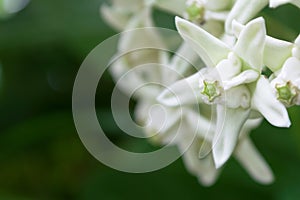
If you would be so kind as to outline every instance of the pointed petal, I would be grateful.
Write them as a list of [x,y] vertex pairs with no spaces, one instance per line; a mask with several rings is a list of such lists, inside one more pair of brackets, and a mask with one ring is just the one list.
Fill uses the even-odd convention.
[[170,106],[177,106],[189,104],[196,104],[200,102],[201,102],[201,95],[200,97],[201,92],[200,90],[199,83],[200,77],[201,79],[200,73],[197,73],[185,79],[178,81],[172,85],[168,87],[158,96],[157,101],[165,105]]
[[252,107],[257,110],[273,125],[279,127],[289,127],[291,124],[288,114],[288,113],[285,107],[282,103],[277,100],[275,93],[272,88],[268,80],[263,76],[261,76],[257,83],[256,87],[253,89],[252,87]]
[[265,184],[269,184],[273,182],[274,180],[274,176],[270,168],[264,159],[259,153],[248,136],[240,141],[235,151],[234,155],[235,157],[250,175],[253,179],[260,183]]
[[243,24],[247,23],[250,20],[259,12],[266,6],[268,5],[269,0],[252,0],[250,4],[249,1],[250,0],[237,0],[229,14],[229,15],[225,23],[225,26],[226,32],[231,33],[232,33],[232,22],[234,19],[239,22]]
[[270,0],[270,7],[275,8],[283,4],[290,3],[295,5],[296,6],[300,8],[300,0]]
[[245,27],[241,32],[238,39],[237,43],[234,48],[235,52],[248,64],[249,64],[251,68],[261,71],[261,69],[263,66],[263,53],[265,44],[266,34],[265,23],[263,18],[257,18],[248,23]]
[[231,50],[225,44],[201,28],[194,24],[186,20],[176,17],[176,25],[180,35],[182,36],[184,40],[190,44],[190,45],[198,54],[203,60],[206,65],[212,67],[217,66],[215,65],[223,59],[226,59],[228,54]]
[[[273,38],[274,37],[267,36],[264,50],[263,59],[264,64],[270,69],[274,72],[275,72],[281,68],[285,60],[292,55],[292,48],[294,47],[293,43],[288,42],[286,41]],[[235,20],[233,22],[233,32],[236,37],[239,37],[240,33],[246,27]]]
[[266,39],[266,43],[264,51],[264,62],[266,66],[274,72],[278,71],[283,65],[286,59],[291,56],[292,52],[292,49],[294,45],[292,43],[281,40],[276,39],[271,37],[267,37]]
[[213,146],[212,150],[216,168],[220,168],[231,156],[237,143],[237,142],[241,129],[249,115],[250,111],[249,109],[245,109],[239,108],[235,109],[231,109],[221,105],[217,105],[217,112],[218,113],[217,120],[217,126],[216,133],[213,140]]

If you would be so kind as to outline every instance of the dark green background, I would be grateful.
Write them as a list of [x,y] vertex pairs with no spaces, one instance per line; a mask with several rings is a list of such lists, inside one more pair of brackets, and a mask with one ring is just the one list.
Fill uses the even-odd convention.
[[[116,33],[104,23],[99,14],[100,0],[32,0],[30,4],[21,12],[14,16],[0,21],[0,58],[2,69],[0,102],[0,199],[141,199],[270,199],[287,200],[300,198],[300,108],[289,109],[293,124],[290,129],[280,129],[272,127],[266,122],[251,134],[257,146],[271,166],[276,176],[276,182],[269,186],[262,186],[251,180],[244,170],[232,159],[227,163],[219,180],[213,187],[206,188],[197,183],[196,178],[187,173],[180,159],[168,167],[159,171],[146,174],[129,174],[116,171],[105,166],[96,160],[89,154],[80,141],[75,129],[72,118],[71,105],[72,85],[80,65],[87,54],[102,41]],[[268,34],[292,41],[300,31],[300,9],[289,5],[285,5],[275,10],[265,9],[262,14],[267,18]],[[118,144],[139,150],[151,149],[150,145],[144,142],[138,143],[122,136],[122,132],[117,129],[110,115],[110,94],[114,84],[107,73],[102,81],[106,87],[98,93],[97,106],[99,114],[99,119],[109,137]],[[160,26],[174,28],[173,16],[168,15],[155,11],[155,19]]]

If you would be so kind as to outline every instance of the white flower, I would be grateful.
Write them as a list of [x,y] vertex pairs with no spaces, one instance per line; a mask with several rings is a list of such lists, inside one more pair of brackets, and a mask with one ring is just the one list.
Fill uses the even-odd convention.
[[[299,93],[300,89],[300,66],[300,34],[293,44],[292,43],[267,36],[266,41],[264,52],[264,62],[267,67],[273,72],[275,73],[270,77],[272,81],[271,84],[273,88],[271,88],[276,95],[278,99],[287,107],[300,104],[300,97]],[[244,26],[235,21],[233,23],[233,30],[236,36],[238,36],[243,28],[245,28]]]
[[275,77],[272,81],[271,83],[276,92],[277,98],[288,107],[291,106],[296,105],[300,105],[300,35],[299,35],[295,42],[294,46],[291,52],[292,56],[285,60],[285,61],[282,67],[279,71],[275,72]]
[[216,104],[217,113],[216,132],[213,141],[213,155],[217,169],[228,160],[235,147],[242,127],[249,116],[251,109],[258,110],[272,125],[280,127],[288,127],[290,122],[286,108],[277,100],[275,95],[272,93],[270,83],[264,77],[260,75],[263,64],[263,54],[266,36],[264,20],[260,18],[253,20],[247,24],[240,34],[236,44],[232,49],[225,44],[199,27],[183,19],[176,18],[176,24],[179,32],[184,39],[198,54],[203,60],[208,67],[204,69],[192,76],[173,84],[169,89],[179,97],[180,101],[179,103],[167,89],[157,98],[161,103],[171,106],[176,106],[178,103],[183,104],[204,102],[212,104]]

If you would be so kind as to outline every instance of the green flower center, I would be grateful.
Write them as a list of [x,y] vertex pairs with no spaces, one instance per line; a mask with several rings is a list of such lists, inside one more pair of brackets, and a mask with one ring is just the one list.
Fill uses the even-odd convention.
[[294,86],[289,82],[285,83],[287,84],[278,84],[276,85],[277,95],[277,99],[279,100],[287,106],[292,106],[297,95],[297,88]]
[[202,22],[203,20],[204,14],[204,10],[205,10],[203,6],[196,2],[191,3],[193,4],[187,6],[186,11],[186,12],[188,16],[188,20],[193,21]]
[[203,91],[200,93],[208,97],[208,100],[211,102],[217,97],[221,95],[220,88],[218,82],[218,81],[211,82],[207,81],[203,81],[204,85]]

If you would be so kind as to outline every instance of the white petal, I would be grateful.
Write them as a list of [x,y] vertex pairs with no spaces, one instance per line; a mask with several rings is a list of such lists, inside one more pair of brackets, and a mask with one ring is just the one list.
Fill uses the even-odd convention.
[[252,107],[257,110],[273,125],[279,127],[289,127],[291,124],[288,114],[288,113],[285,107],[282,103],[277,100],[275,93],[272,88],[268,80],[263,76],[261,76],[257,83],[256,87],[251,89],[253,94],[252,99]]
[[248,23],[242,31],[239,36],[237,43],[234,48],[236,53],[248,64],[249,64],[251,68],[261,71],[261,69],[263,66],[263,54],[265,43],[266,33],[265,24],[263,18],[257,18]]
[[199,113],[199,110],[194,110],[186,108],[186,109],[183,110],[183,114],[185,118],[186,122],[189,126],[192,131],[196,131],[198,137],[204,138],[204,139],[209,141],[210,142],[211,142],[213,138],[213,134],[212,130],[214,130],[215,126],[213,122],[208,119],[207,119],[202,115],[201,110]]
[[[129,97],[133,96],[138,98],[147,99],[155,99],[157,95],[161,90],[159,86],[158,87],[159,81],[154,79],[157,77],[156,70],[158,67],[153,64],[149,64],[141,68],[134,68],[130,70],[127,71],[119,77],[116,77],[121,74],[116,74],[118,75],[113,77],[119,79],[115,79],[116,85],[116,87],[126,93]],[[112,69],[118,69],[116,68],[125,69],[126,66],[122,67],[123,64],[121,59],[120,61],[115,62],[116,65],[120,64],[122,66],[116,67],[115,68],[114,64]],[[156,84],[151,84],[151,83],[155,83]]]
[[250,111],[248,108],[247,110],[240,108],[236,109],[232,109],[219,105],[217,107],[217,125],[216,134],[214,137],[212,150],[216,168],[220,168],[231,156],[237,143],[237,142],[241,129],[249,115]]
[[275,8],[283,4],[290,3],[295,5],[296,6],[300,8],[300,0],[270,0],[270,7]]
[[232,29],[234,35],[236,35],[234,36],[238,38],[241,32],[245,27],[246,26],[242,24],[235,20],[233,20],[232,23]]
[[127,53],[130,50],[143,49],[147,48],[162,49],[164,46],[162,40],[159,35],[153,27],[153,23],[151,19],[151,11],[148,9],[146,9],[141,12],[133,17],[133,19],[129,21],[131,22],[126,26],[126,31],[122,32],[120,38],[119,45],[118,43],[119,51]]
[[269,0],[252,0],[250,4],[249,0],[237,0],[229,14],[229,15],[225,23],[225,26],[226,32],[231,33],[232,33],[232,21],[235,20],[243,24],[247,23],[250,20],[261,11],[264,7],[268,5]]
[[[262,115],[254,117],[252,116],[256,114],[253,114],[253,110],[252,110],[249,116],[249,117],[245,123],[242,129],[240,134],[240,138],[242,138],[249,134],[252,130],[256,128],[262,123],[263,119],[261,116]],[[250,118],[251,117],[253,118]]]
[[178,16],[182,16],[185,11],[186,7],[186,0],[151,0],[149,1],[153,1],[153,5],[158,8],[177,15]]
[[204,0],[205,6],[208,10],[213,10],[217,11],[224,10],[229,10],[231,7],[233,3],[233,1],[231,0]]
[[217,69],[218,76],[222,82],[227,81],[238,75],[241,71],[242,70],[242,66],[239,58],[235,57],[237,56],[233,54],[235,53],[230,52],[228,56],[228,59],[225,59],[218,63],[217,67],[216,65],[216,71]]
[[299,48],[300,46],[300,33],[297,38],[295,39],[295,43]]
[[242,108],[249,108],[251,103],[251,95],[249,89],[244,85],[239,85],[239,86],[232,88],[226,91],[225,92],[225,97],[224,99],[226,106],[233,109],[241,107]]
[[279,75],[279,77],[286,81],[291,81],[293,83],[300,78],[300,60],[294,57],[291,57],[285,62]]
[[188,104],[196,104],[200,102],[201,102],[201,95],[200,97],[201,92],[200,90],[199,83],[200,77],[201,79],[200,73],[197,73],[185,79],[178,81],[165,89],[158,97],[157,100],[161,103],[168,106],[178,106]]
[[234,77],[230,80],[226,81],[223,82],[223,86],[225,90],[235,87],[239,85],[253,82],[258,79],[259,75],[256,71],[252,70],[248,70],[244,71],[238,75]]
[[[190,46],[185,42],[183,42],[179,49],[176,52],[172,57],[168,64],[170,68],[169,70],[165,70],[165,74],[161,77],[165,79],[164,83],[168,85],[169,85],[180,79],[181,79],[189,75],[191,70],[197,68],[195,69],[200,70],[204,65],[200,60],[198,55],[193,51],[191,51]],[[173,69],[175,73],[170,73]]]
[[[184,153],[182,158],[186,167],[188,171],[194,175],[198,178],[199,182],[205,186],[209,186],[215,183],[219,173],[219,170],[215,169],[213,160],[211,154],[202,159],[198,159],[198,151],[200,146],[202,142],[202,140],[196,139],[186,152]],[[181,148],[181,144],[179,144],[179,148]]]
[[[264,50],[263,61],[266,66],[274,72],[280,69],[287,58],[291,56],[291,52],[293,47],[294,47],[293,43],[288,42],[283,40],[276,39],[269,36],[267,36]],[[239,36],[241,32],[241,31],[246,27],[235,20],[233,22],[233,32],[237,38]]]
[[184,40],[190,44],[191,46],[198,54],[203,60],[206,65],[212,67],[217,66],[215,65],[223,59],[227,58],[227,56],[230,51],[229,49],[224,43],[196,25],[186,20],[176,17],[176,25],[180,35],[182,36]]
[[274,177],[272,172],[270,168],[266,162],[256,149],[251,140],[247,137],[240,141],[234,153],[235,158],[239,161],[251,176],[254,179],[258,182],[264,184],[269,184],[273,182],[274,181]]
[[[229,12],[227,11],[221,12],[217,12],[206,10],[205,17],[205,19],[209,21],[209,20],[224,21],[226,20]],[[211,23],[210,21],[209,23]]]
[[113,27],[118,30],[123,30],[126,26],[129,20],[130,20],[130,16],[129,16],[124,13],[119,11],[120,10],[116,10],[110,6],[104,5],[102,6],[101,7],[101,12],[102,16],[106,22],[110,24]]
[[291,56],[292,49],[294,45],[292,43],[281,40],[276,39],[271,37],[267,37],[266,39],[266,43],[264,51],[264,64],[270,69],[274,72],[275,72],[280,69],[287,58]]
[[144,3],[143,1],[139,0],[111,0],[114,7],[121,8],[125,10],[137,10],[137,9],[142,7]]

